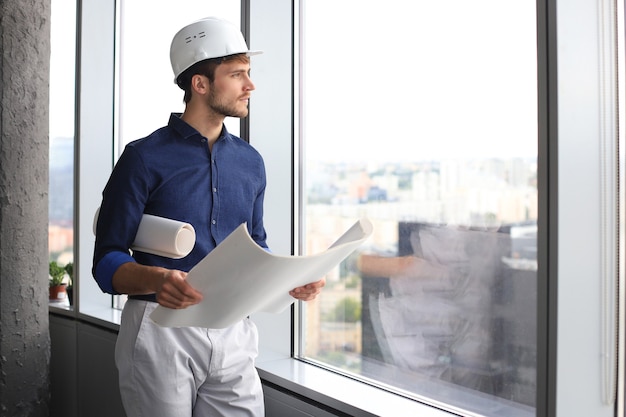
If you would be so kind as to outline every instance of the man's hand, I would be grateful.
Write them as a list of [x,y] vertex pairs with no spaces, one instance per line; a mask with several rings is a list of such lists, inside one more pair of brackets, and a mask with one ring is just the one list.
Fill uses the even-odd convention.
[[163,306],[174,309],[182,309],[198,303],[202,300],[202,294],[191,286],[186,279],[187,273],[179,270],[167,270],[160,289],[156,293],[156,298],[158,303]]
[[123,294],[135,295],[144,294],[156,294],[156,298],[159,304],[165,307],[176,309],[182,309],[198,303],[202,300],[202,294],[192,287],[186,280],[187,273],[179,270],[171,270],[160,267],[142,265],[135,262],[128,262],[121,265],[114,274],[112,280],[113,287],[118,293]]
[[295,288],[288,293],[295,298],[302,301],[310,301],[315,299],[325,285],[325,278],[321,279],[321,280],[311,283],[305,285],[300,287]]

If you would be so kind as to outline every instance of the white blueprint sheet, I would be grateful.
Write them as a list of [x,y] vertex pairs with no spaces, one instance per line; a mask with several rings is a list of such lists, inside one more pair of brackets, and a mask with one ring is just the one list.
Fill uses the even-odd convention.
[[248,234],[246,225],[242,224],[190,271],[187,278],[191,285],[203,294],[203,302],[185,309],[177,310],[158,306],[151,315],[152,320],[162,326],[173,327],[195,326],[213,328],[225,328],[253,313],[260,312],[279,313],[296,300],[287,293],[292,289],[319,280],[349,255],[372,234],[373,228],[369,220],[361,219],[343,234],[329,249],[322,253],[308,256],[285,256],[272,254],[257,245]]

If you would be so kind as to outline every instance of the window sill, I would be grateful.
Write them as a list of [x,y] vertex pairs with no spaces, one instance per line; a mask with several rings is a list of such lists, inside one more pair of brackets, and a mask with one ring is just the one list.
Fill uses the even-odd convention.
[[261,379],[277,386],[298,396],[305,397],[316,403],[321,404],[350,415],[369,416],[381,416],[418,415],[422,417],[450,417],[449,412],[400,396],[315,366],[289,357],[282,357],[278,354],[262,350],[256,364]]
[[55,314],[65,316],[77,318],[81,320],[116,332],[119,330],[119,326],[121,319],[121,311],[111,308],[103,308],[81,309],[80,313],[76,313],[73,306],[66,305],[59,303],[49,303],[49,311]]
[[110,307],[99,307],[101,308],[86,309],[82,308],[79,315],[80,319],[115,331],[119,331],[119,327],[121,320],[121,311]]
[[[262,379],[284,391],[291,392],[294,396],[304,397],[312,402],[326,406],[350,415],[381,416],[416,415],[423,417],[449,417],[453,415],[485,415],[505,417],[532,417],[536,415],[535,408],[485,394],[460,388],[456,386],[433,380],[425,380],[417,385],[423,384],[419,391],[426,393],[423,401],[418,400],[413,396],[404,396],[351,378],[303,361],[283,356],[275,352],[264,351],[262,347],[257,363],[257,368]],[[434,399],[442,394],[445,398],[454,399],[454,404]],[[399,374],[395,374],[399,382],[403,377]],[[468,409],[476,411],[469,413]]]

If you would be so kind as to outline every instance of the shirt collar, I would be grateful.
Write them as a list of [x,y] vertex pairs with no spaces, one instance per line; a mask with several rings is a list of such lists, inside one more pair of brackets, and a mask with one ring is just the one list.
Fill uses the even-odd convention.
[[[196,135],[201,137],[201,134],[194,128],[184,121],[181,117],[183,113],[171,113],[169,121],[168,126],[174,130],[179,134],[185,139],[189,139]],[[225,125],[223,123],[221,134],[217,140],[226,139],[230,139],[231,136],[227,130]]]

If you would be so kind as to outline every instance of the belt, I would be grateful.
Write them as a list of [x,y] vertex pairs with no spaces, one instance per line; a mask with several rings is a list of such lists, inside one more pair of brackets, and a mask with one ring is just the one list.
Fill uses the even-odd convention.
[[157,302],[156,299],[156,294],[144,294],[142,295],[129,295],[128,298],[130,299],[148,301],[153,302]]

